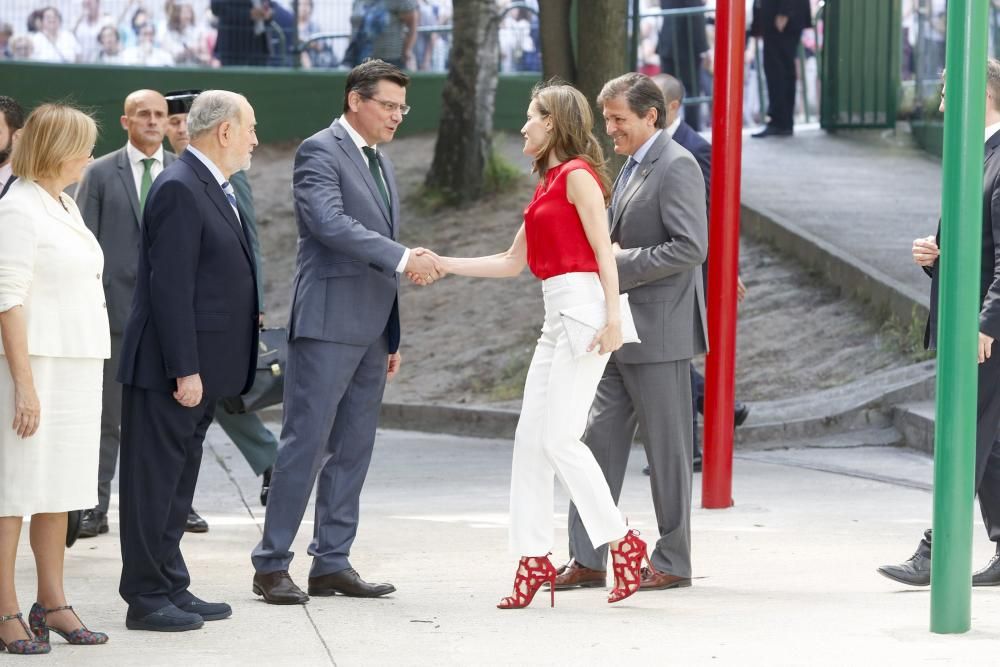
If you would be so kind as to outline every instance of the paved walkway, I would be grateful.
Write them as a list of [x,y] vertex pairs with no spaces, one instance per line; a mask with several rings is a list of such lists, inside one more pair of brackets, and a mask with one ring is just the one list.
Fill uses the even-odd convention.
[[927,305],[929,285],[925,275],[912,261],[910,250],[913,238],[934,234],[940,211],[941,183],[941,163],[912,145],[906,135],[897,136],[891,131],[844,132],[834,135],[816,128],[798,130],[791,139],[744,140],[742,182],[743,206],[775,219],[833,255],[854,264],[862,272],[900,292],[915,303]]
[[[237,664],[284,665],[606,665],[638,660],[643,664],[745,665],[969,663],[993,652],[1000,630],[1000,590],[975,590],[973,632],[962,636],[930,635],[927,590],[906,590],[874,574],[878,564],[908,557],[931,512],[929,459],[900,449],[793,450],[738,454],[735,466],[735,507],[722,511],[694,510],[693,543],[697,581],[690,589],[640,594],[611,607],[600,590],[560,592],[553,610],[540,599],[526,611],[498,611],[493,604],[508,592],[515,562],[505,551],[511,442],[381,431],[362,502],[363,516],[352,562],[368,579],[393,581],[400,591],[385,600],[322,598],[304,607],[271,607],[251,595],[249,552],[259,536],[262,511],[256,500],[259,485],[235,449],[213,425],[207,443],[195,505],[212,526],[208,535],[186,535],[183,545],[197,595],[230,601],[236,611],[232,619],[207,624],[202,631],[171,635],[126,631],[123,604],[116,592],[120,564],[116,522],[108,536],[81,541],[68,553],[66,571],[69,596],[91,627],[112,635],[107,647],[69,647],[57,639],[48,664],[99,665]],[[643,455],[635,450],[621,505],[633,525],[649,535],[655,532],[647,480],[640,472]],[[19,552],[17,585],[24,608],[30,606],[34,580],[26,537]],[[293,576],[306,583],[308,522],[297,541]],[[564,515],[555,518],[555,561],[566,557]],[[991,548],[977,525],[975,564],[987,561]],[[898,483],[875,482],[891,469]],[[557,509],[567,506],[560,489]],[[695,477],[696,508],[701,476]]]

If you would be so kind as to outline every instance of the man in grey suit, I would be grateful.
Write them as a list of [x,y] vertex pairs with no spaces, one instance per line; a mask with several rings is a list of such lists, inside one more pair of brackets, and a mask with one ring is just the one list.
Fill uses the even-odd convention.
[[125,146],[96,160],[87,169],[77,189],[75,197],[85,223],[99,241],[105,256],[103,278],[111,335],[111,356],[104,364],[100,453],[98,476],[98,506],[84,511],[81,521],[80,537],[92,537],[108,532],[108,513],[111,482],[114,477],[120,441],[122,387],[115,379],[120,353],[123,330],[131,310],[141,236],[141,218],[146,196],[154,180],[176,158],[162,147],[167,117],[167,105],[163,96],[154,90],[137,90],[126,97],[120,123],[129,138]]
[[318,476],[315,519],[309,554],[313,556],[308,585],[309,595],[375,597],[394,592],[394,585],[366,583],[349,563],[350,548],[357,532],[360,494],[370,461],[385,384],[400,368],[398,290],[400,272],[419,274],[423,283],[441,277],[434,257],[412,252],[397,241],[400,227],[399,194],[391,164],[375,145],[390,141],[409,109],[405,99],[409,79],[399,68],[379,60],[369,60],[355,67],[347,76],[342,117],[301,144],[294,161],[293,194],[299,236],[296,274],[293,281],[281,446],[274,468],[262,539],[253,552],[253,590],[271,604],[292,604],[308,602],[308,597],[292,580],[287,570],[294,555],[290,550]]
[[[607,82],[599,95],[608,134],[613,138],[615,152],[629,158],[614,184],[609,220],[622,292],[627,292],[641,344],[628,344],[612,354],[597,391],[583,438],[603,469],[614,499],[620,497],[632,440],[639,425],[643,428],[659,537],[651,555],[652,568],[644,568],[640,591],[684,587],[691,584],[690,517],[692,474],[692,405],[689,367],[691,358],[706,351],[706,326],[701,266],[708,250],[704,177],[694,156],[666,134],[665,100],[658,86],[646,75],[630,73]],[[575,508],[571,504],[569,518],[571,560],[556,579],[557,588],[605,585],[607,547],[595,550]]]

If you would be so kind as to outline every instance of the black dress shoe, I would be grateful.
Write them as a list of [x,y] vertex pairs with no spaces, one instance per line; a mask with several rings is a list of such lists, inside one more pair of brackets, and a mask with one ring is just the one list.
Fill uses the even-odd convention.
[[140,630],[162,632],[179,632],[200,629],[204,624],[204,620],[200,615],[184,611],[171,604],[145,616],[133,616],[130,610],[126,615],[126,628],[133,630]]
[[80,521],[79,538],[86,538],[95,537],[101,534],[109,533],[108,521],[106,512],[96,508],[83,510]]
[[752,134],[752,138],[765,138],[771,136],[792,136],[794,131],[790,128],[779,128],[769,125],[762,130],[756,133]]
[[79,537],[80,533],[83,511],[79,510],[67,511],[67,528],[65,544],[67,549],[72,547]]
[[265,602],[278,605],[303,604],[309,601],[309,596],[304,593],[294,582],[287,571],[276,571],[268,573],[254,573],[252,590],[255,594],[263,597]]
[[364,581],[353,567],[330,574],[309,578],[308,591],[310,596],[331,596],[337,593],[352,597],[379,597],[394,592],[396,588],[391,584],[386,583],[372,584]]
[[741,427],[746,420],[750,412],[750,406],[741,402],[736,402],[734,408],[734,427]]
[[273,471],[273,467],[268,467],[262,474],[262,485],[260,493],[260,499],[261,505],[266,507],[268,497],[270,488],[272,471]]
[[196,533],[206,533],[209,529],[207,522],[192,508],[189,513],[185,528],[185,532]]
[[1000,553],[996,553],[991,559],[987,565],[973,574],[972,583],[973,586],[995,586],[1000,585]]
[[888,578],[903,584],[914,586],[929,586],[931,576],[931,558],[922,551],[918,551],[906,561],[898,565],[884,565],[876,569],[879,573]]
[[204,601],[192,596],[194,598],[187,603],[176,606],[182,611],[199,615],[205,621],[211,621],[220,620],[228,618],[232,615],[232,608],[226,603],[213,603]]

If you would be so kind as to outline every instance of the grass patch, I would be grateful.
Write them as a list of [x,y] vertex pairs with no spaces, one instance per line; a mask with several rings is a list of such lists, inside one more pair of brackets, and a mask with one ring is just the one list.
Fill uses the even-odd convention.
[[484,190],[486,194],[491,195],[499,194],[511,190],[519,184],[523,176],[522,171],[508,160],[497,150],[491,149],[484,171]]
[[934,358],[934,352],[924,349],[924,332],[925,326],[924,319],[919,315],[916,307],[914,307],[908,322],[903,322],[895,314],[885,318],[879,332],[887,346],[915,362],[923,361]]

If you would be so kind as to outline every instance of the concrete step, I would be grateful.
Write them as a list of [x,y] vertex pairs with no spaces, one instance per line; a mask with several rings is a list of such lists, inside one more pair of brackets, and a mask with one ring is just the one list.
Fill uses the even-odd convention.
[[926,400],[924,401],[908,402],[900,404],[894,407],[892,413],[892,424],[901,434],[907,446],[933,456],[933,450],[936,408],[934,400]]
[[758,442],[811,439],[840,433],[893,426],[892,407],[900,403],[927,400],[934,394],[935,361],[926,361],[904,367],[883,371],[844,385],[808,395],[773,401],[754,403],[748,421],[736,431],[737,443],[743,445]]

